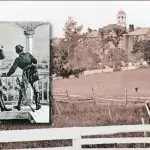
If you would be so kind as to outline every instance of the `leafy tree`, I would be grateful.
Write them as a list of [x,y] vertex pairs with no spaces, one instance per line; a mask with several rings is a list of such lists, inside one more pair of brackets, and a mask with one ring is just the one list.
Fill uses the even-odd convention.
[[141,45],[142,41],[140,40],[141,41],[137,40],[134,40],[133,42],[132,51],[131,52],[134,56],[136,61],[138,61],[142,59],[143,57],[143,52],[141,51],[141,47],[142,43]]
[[74,55],[74,49],[78,44],[79,38],[80,40],[83,36],[82,32],[81,34],[83,27],[82,25],[78,25],[76,21],[71,17],[70,16],[65,24],[65,27],[63,29],[64,33],[64,37],[65,37],[63,41],[62,40],[63,44],[63,48],[68,51],[69,56],[68,56],[69,58],[70,56],[71,60]]
[[110,34],[109,38],[108,36],[108,40],[112,42],[116,49],[117,48],[118,48],[120,42],[123,36],[123,34],[127,33],[126,32],[125,28],[124,28],[120,26],[117,26],[108,31],[113,34]]
[[109,46],[109,45],[108,41],[109,43],[108,36],[108,31],[102,28],[100,28],[98,32],[98,35],[100,40],[100,44],[101,50],[100,48],[99,55],[103,56],[102,57],[101,60],[103,67],[104,65],[104,63],[105,53]]
[[127,55],[123,49],[117,48],[113,48],[112,50],[111,48],[109,52],[106,56],[106,60],[111,64],[114,69],[118,67],[121,67],[122,66],[122,62],[125,62],[126,63],[128,59],[127,60]]
[[86,69],[84,68],[77,68],[73,65],[71,65],[70,60],[73,59],[74,55],[74,49],[78,44],[79,39],[83,37],[82,33],[81,35],[82,27],[83,26],[78,26],[76,21],[74,21],[70,16],[69,18],[65,24],[64,31],[64,36],[57,45],[53,45],[53,41],[51,39],[51,75],[54,74],[56,74],[56,76],[60,76],[64,78],[68,78],[71,75],[75,75],[73,76],[78,77],[80,73],[81,73]]
[[117,68],[115,67],[119,66],[117,67],[121,66],[121,61],[127,61],[127,54],[126,56],[125,51],[120,48],[119,47],[120,41],[122,40],[123,34],[127,33],[126,32],[125,28],[124,28],[120,26],[117,26],[109,30],[109,35],[107,39],[110,42],[114,45],[114,48],[110,48],[112,49],[108,52],[108,57],[112,64],[113,68]]
[[132,53],[135,54],[142,54],[140,55],[141,57],[142,58],[150,65],[150,40],[146,41],[148,40],[144,40],[142,41],[137,41],[133,44],[133,48]]

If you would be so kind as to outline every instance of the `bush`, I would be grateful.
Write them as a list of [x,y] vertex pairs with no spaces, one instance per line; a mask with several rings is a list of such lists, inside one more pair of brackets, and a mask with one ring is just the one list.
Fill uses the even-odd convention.
[[141,65],[137,68],[144,69],[149,67],[147,66],[145,66]]
[[74,69],[72,68],[67,67],[69,68],[64,69],[66,68],[61,68],[63,69],[59,70],[59,74],[58,72],[57,76],[60,76],[64,78],[68,78],[72,75],[78,78],[80,74],[81,74],[87,69],[83,68]]
[[117,67],[113,69],[113,72],[122,71],[122,68],[121,67]]

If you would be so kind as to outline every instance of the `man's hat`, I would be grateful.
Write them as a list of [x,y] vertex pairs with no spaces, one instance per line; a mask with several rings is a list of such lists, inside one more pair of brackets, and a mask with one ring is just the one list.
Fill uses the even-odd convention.
[[22,45],[18,45],[14,48],[16,49],[16,53],[21,53],[22,52],[24,47]]
[[14,48],[21,49],[25,48],[21,45],[18,45]]

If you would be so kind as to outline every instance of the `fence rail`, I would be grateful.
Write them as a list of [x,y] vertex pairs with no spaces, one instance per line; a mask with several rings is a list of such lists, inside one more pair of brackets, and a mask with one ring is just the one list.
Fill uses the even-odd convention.
[[[98,135],[109,135],[113,136],[114,134],[123,133],[133,133],[131,132],[137,133],[142,132],[140,133],[146,132],[150,132],[150,125],[118,125],[120,126],[115,126],[85,127],[80,127],[60,128],[39,129],[18,130],[14,130],[0,131],[0,143],[24,142],[31,141],[35,141],[56,140],[66,140],[71,139],[72,141],[72,146],[64,147],[48,148],[49,150],[58,149],[82,150],[82,145],[99,144],[119,144],[124,143],[122,144],[145,143],[149,143],[150,139],[150,137],[119,137],[102,138],[104,137],[98,138],[91,138],[88,136]],[[124,150],[124,148],[109,148],[109,150],[120,150]],[[83,138],[83,136],[87,136],[89,137],[87,138]],[[86,148],[87,150],[91,150],[90,148]],[[103,148],[99,148],[99,150],[105,149]],[[143,150],[147,149],[143,148]],[[33,135],[31,136],[28,135]]]
[[[7,101],[4,102],[7,103],[7,104],[17,102],[18,97],[19,95],[18,96],[18,91],[16,89],[17,85],[16,80],[17,77],[21,79],[22,74],[15,74],[10,77],[1,77],[2,83],[9,89],[6,92],[8,96]],[[40,77],[39,81],[40,95],[41,102],[48,102],[49,100],[49,85],[50,87],[49,82],[49,72],[40,72],[39,75],[39,79]],[[30,87],[27,92],[29,92],[28,95],[28,99],[32,99],[32,92],[33,92]]]
[[69,103],[82,103],[86,102],[86,103],[90,102],[94,102],[98,104],[101,103],[108,103],[113,102],[113,103],[117,102],[118,104],[118,102],[122,104],[133,103],[141,103],[146,104],[144,103],[148,100],[150,100],[150,96],[136,96],[138,97],[134,96],[129,96],[127,92],[127,89],[125,89],[125,93],[124,95],[120,95],[120,98],[112,98],[104,97],[100,97],[96,95],[93,89],[92,88],[92,92],[91,96],[87,96],[71,94],[66,90],[67,91],[58,91],[60,90],[56,91],[54,88],[53,95],[53,96],[56,102]]

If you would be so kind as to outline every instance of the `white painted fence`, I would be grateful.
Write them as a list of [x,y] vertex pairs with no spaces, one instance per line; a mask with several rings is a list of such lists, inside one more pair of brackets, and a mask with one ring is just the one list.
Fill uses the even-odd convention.
[[84,71],[84,75],[89,75],[97,73],[108,72],[113,72],[113,68],[106,68],[108,69],[104,69],[90,70]]
[[128,67],[122,67],[122,71],[132,70],[140,68],[137,66],[130,66]]
[[[102,69],[92,70],[88,70],[84,71],[84,75],[89,75],[99,73],[112,72],[113,72],[113,68],[108,68],[106,69]],[[130,66],[128,67],[122,67],[121,70],[122,71],[132,70],[140,68],[137,66]]]
[[[138,143],[150,143],[150,137],[123,137],[99,138],[82,138],[82,136],[99,135],[111,135],[119,133],[140,132],[150,132],[150,125],[120,125],[118,126],[110,126],[90,127],[80,127],[60,128],[39,129],[18,130],[14,130],[0,131],[0,143],[7,143],[27,141],[36,141],[55,140],[59,140],[72,139],[72,146],[65,147],[45,148],[29,148],[27,149],[34,150],[42,149],[57,150],[80,150],[85,148],[81,148],[81,145],[98,144],[122,144],[129,143],[127,144]],[[127,150],[131,149],[133,150],[133,148],[109,148],[109,150]],[[99,148],[99,150],[103,149],[108,150],[108,148]],[[89,150],[93,149],[87,148],[85,149]],[[136,148],[137,150],[139,149],[140,150],[140,148]],[[96,150],[95,148],[92,150]],[[143,150],[147,149],[143,148]]]

